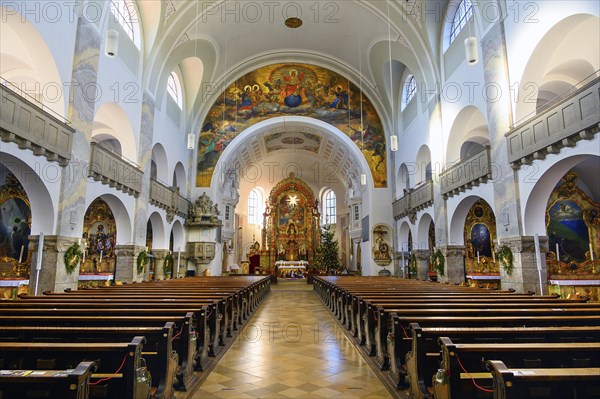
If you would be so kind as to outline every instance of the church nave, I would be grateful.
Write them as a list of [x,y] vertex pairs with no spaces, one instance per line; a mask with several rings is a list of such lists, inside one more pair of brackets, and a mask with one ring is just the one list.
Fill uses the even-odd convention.
[[192,395],[177,394],[177,398],[189,397],[193,399],[218,398],[390,398],[388,391],[343,332],[312,291],[313,287],[304,281],[281,281],[276,285],[272,285],[270,294],[246,325],[232,345],[196,391]]

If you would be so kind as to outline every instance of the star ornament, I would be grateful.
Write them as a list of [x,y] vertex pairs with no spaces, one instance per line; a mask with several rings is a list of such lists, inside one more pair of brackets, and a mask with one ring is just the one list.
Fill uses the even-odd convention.
[[294,206],[298,205],[298,199],[297,195],[289,195],[288,199],[287,200],[288,204],[293,207]]

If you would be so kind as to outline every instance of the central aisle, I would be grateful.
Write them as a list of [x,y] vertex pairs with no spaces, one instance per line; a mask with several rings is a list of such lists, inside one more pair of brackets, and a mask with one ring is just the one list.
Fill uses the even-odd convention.
[[303,281],[284,281],[272,286],[272,291],[227,352],[192,397],[196,399],[207,398],[390,398],[389,393],[312,291],[312,286]]

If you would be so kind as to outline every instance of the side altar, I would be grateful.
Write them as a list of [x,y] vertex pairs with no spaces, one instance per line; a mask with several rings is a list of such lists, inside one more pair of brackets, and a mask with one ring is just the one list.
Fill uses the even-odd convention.
[[266,203],[262,233],[261,270],[270,274],[274,274],[287,268],[294,271],[311,272],[316,249],[320,241],[320,230],[319,225],[320,215],[318,207],[318,203],[311,189],[307,184],[290,173],[289,177],[279,182],[272,190]]

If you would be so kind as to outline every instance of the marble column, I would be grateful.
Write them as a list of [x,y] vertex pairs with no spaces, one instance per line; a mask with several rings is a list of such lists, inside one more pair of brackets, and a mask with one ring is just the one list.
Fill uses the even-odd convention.
[[502,290],[513,289],[519,293],[535,292],[538,295],[542,293],[547,294],[547,272],[545,254],[548,250],[548,236],[539,237],[540,245],[540,252],[542,269],[541,282],[540,288],[540,276],[537,267],[534,239],[532,236],[520,236],[501,239],[501,244],[509,247],[513,254],[513,269],[511,274],[509,275],[503,266],[500,264],[501,286]]
[[417,260],[417,274],[416,278],[420,280],[429,280],[428,271],[428,261],[431,254],[429,249],[417,249],[419,250],[414,250],[415,256]]
[[171,251],[164,249],[153,249],[152,252],[155,258],[155,267],[154,271],[153,280],[159,280],[170,279],[170,274],[165,276],[164,269],[164,262],[166,255]]
[[29,248],[32,254],[29,289],[28,294],[34,296],[36,282],[38,280],[37,295],[41,295],[45,291],[57,292],[61,293],[66,289],[77,289],[79,273],[79,265],[70,275],[66,269],[64,259],[64,255],[70,246],[78,243],[78,239],[70,237],[51,235],[45,235],[42,250],[42,262],[39,277],[35,278],[37,274],[36,267],[39,250],[39,236],[29,236],[30,243]]
[[460,245],[438,246],[445,258],[445,276],[438,276],[438,281],[453,284],[459,284],[465,281],[464,265],[465,247]]
[[[115,253],[117,257],[117,261],[115,275],[115,281],[129,282],[135,282],[143,281],[145,272],[139,273],[137,271],[137,258],[140,252],[144,251],[147,248],[144,246],[132,244],[126,245],[115,245]],[[146,265],[146,269],[150,266]]]

